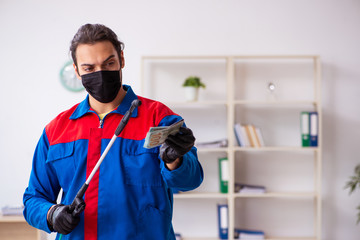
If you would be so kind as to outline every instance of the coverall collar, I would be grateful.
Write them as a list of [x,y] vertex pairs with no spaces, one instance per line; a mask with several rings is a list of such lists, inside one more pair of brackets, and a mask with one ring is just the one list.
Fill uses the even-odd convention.
[[[132,101],[138,98],[135,94],[132,89],[129,85],[123,85],[124,90],[128,92],[126,94],[125,96],[121,103],[116,110],[112,111],[112,112],[124,115],[130,108]],[[94,112],[90,109],[89,100],[89,95],[87,95],[85,99],[79,104],[73,113],[70,117],[70,119],[77,119],[89,112]],[[137,117],[138,113],[138,109],[136,107],[131,116],[132,117]]]

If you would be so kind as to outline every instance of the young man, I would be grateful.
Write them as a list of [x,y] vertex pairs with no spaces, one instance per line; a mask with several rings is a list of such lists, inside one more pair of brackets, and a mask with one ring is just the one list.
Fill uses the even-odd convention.
[[[123,45],[112,30],[100,24],[86,24],[80,28],[72,40],[70,49],[74,64],[75,72],[89,94],[85,100],[59,115],[46,126],[36,148],[29,184],[24,194],[24,217],[30,225],[48,232],[55,231],[62,234],[62,239],[119,239],[151,239],[162,240],[175,239],[171,222],[173,202],[172,189],[185,191],[194,189],[201,184],[203,177],[203,170],[198,160],[194,143],[195,139],[190,129],[183,126],[177,134],[168,138],[164,144],[159,147],[148,149],[143,147],[145,136],[150,127],[159,126],[167,126],[180,120],[182,118],[161,103],[135,95],[130,86],[122,85],[122,69],[125,64],[123,53]],[[118,124],[134,99],[139,99],[142,104],[134,110],[127,125],[115,141],[99,169],[91,181],[83,199],[78,200],[87,204],[82,214],[73,214],[69,207],[79,190],[94,167],[114,133]],[[61,204],[55,204],[60,189],[63,189]]]

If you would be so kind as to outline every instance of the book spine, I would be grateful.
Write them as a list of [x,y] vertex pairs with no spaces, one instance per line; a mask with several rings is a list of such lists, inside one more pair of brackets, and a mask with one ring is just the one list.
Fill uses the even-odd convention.
[[318,146],[318,113],[316,112],[311,112],[309,113],[310,123],[310,146]]
[[254,125],[249,125],[249,130],[252,141],[254,145],[254,147],[260,147],[260,142],[258,137],[256,133],[256,131]]
[[252,127],[249,125],[245,125],[246,134],[247,134],[249,140],[250,146],[251,147],[255,147],[255,143],[254,140],[256,140],[252,137],[250,128]]
[[234,130],[236,139],[239,146],[244,146],[244,140],[242,139],[241,132],[241,128],[240,123],[239,125],[238,123],[234,125]]
[[218,219],[219,237],[221,239],[228,239],[228,205],[226,204],[218,204]]
[[229,173],[229,163],[228,158],[220,158],[219,161],[219,178],[220,192],[223,193],[228,193],[228,189]]
[[255,130],[259,140],[260,146],[263,146],[261,147],[265,146],[264,140],[262,134],[262,133],[260,129],[261,128],[256,127]]
[[307,147],[310,146],[310,121],[309,112],[301,112],[301,137],[302,145],[303,147]]
[[247,147],[251,147],[251,142],[250,144],[249,136],[246,130],[246,126],[242,125],[240,127],[241,134],[244,138],[244,146]]

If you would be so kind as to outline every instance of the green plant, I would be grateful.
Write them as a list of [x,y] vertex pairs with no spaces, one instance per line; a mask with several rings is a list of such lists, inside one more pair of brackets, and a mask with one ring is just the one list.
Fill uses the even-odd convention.
[[[355,168],[354,173],[355,171],[355,175],[350,177],[350,180],[346,183],[345,188],[349,188],[349,194],[353,193],[358,186],[360,189],[360,164],[358,164]],[[360,204],[357,208],[358,212],[357,217],[357,225],[360,221]]]
[[184,87],[187,86],[191,86],[196,88],[200,88],[201,87],[205,88],[206,86],[205,84],[201,82],[200,78],[196,76],[191,76],[187,78],[186,78],[182,86]]

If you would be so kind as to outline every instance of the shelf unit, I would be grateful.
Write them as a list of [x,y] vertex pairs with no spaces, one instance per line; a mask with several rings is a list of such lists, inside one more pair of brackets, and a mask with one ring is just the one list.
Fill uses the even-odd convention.
[[[142,56],[141,71],[142,77],[141,88],[141,95],[161,101],[183,116],[189,125],[188,119],[193,122],[198,118],[207,118],[207,112],[218,112],[223,115],[223,120],[210,120],[206,124],[190,125],[195,134],[198,129],[194,126],[205,129],[212,124],[211,132],[220,138],[226,137],[228,141],[228,146],[221,148],[198,148],[199,159],[204,168],[205,174],[204,182],[209,181],[203,189],[173,195],[176,203],[182,200],[184,208],[192,202],[203,201],[227,203],[229,211],[229,230],[246,225],[247,220],[238,220],[244,205],[253,207],[254,202],[270,201],[277,205],[276,201],[286,201],[299,202],[312,212],[304,217],[312,216],[310,220],[312,227],[306,226],[306,231],[311,233],[305,236],[298,233],[294,234],[286,232],[281,235],[281,229],[275,234],[265,232],[266,240],[321,240],[321,191],[322,147],[321,78],[321,65],[319,56],[309,55],[290,55],[282,56],[275,55],[271,56]],[[234,193],[235,182],[244,175],[250,175],[242,170],[244,165],[254,165],[254,162],[261,162],[255,168],[267,164],[272,167],[272,163],[290,166],[286,170],[298,167],[305,173],[305,181],[299,177],[289,183],[297,186],[301,190],[285,189],[270,189],[264,194],[252,194]],[[270,136],[264,147],[238,147],[234,132],[234,124],[238,122],[250,122],[258,117],[258,124],[266,126],[261,130],[272,129],[264,123],[264,119],[279,124],[277,116],[287,116],[288,124],[277,128],[278,133],[264,132],[264,139],[266,134]],[[314,111],[318,112],[319,131],[317,147],[301,147],[300,114],[303,110]],[[206,164],[218,165],[209,159],[213,156],[228,156],[230,172],[229,187],[227,194],[220,193],[211,186],[218,180],[213,167],[208,173],[205,168]],[[181,84],[188,75],[199,75],[207,85],[206,90],[200,90],[202,94],[197,102],[186,102],[182,100]],[[217,235],[203,236],[199,234],[183,234],[186,240],[218,239]],[[267,93],[265,85],[270,82],[275,82],[276,89],[273,94]],[[274,184],[279,182],[279,177],[267,172],[269,182],[274,179]],[[211,138],[207,130],[201,140]],[[234,239],[234,231],[229,231],[229,239]],[[307,187],[301,186],[302,182],[307,182]],[[213,224],[207,229],[218,227]],[[296,229],[295,222],[290,229]],[[207,210],[217,212],[215,208]],[[284,159],[278,161],[277,156]],[[243,164],[243,160],[251,163]],[[177,216],[174,211],[174,220]],[[285,181],[289,177],[285,175]],[[210,216],[218,216],[214,213]]]
[[0,216],[0,239],[5,240],[14,240],[18,239],[25,240],[41,240],[40,231],[30,226],[25,220],[22,216]]

